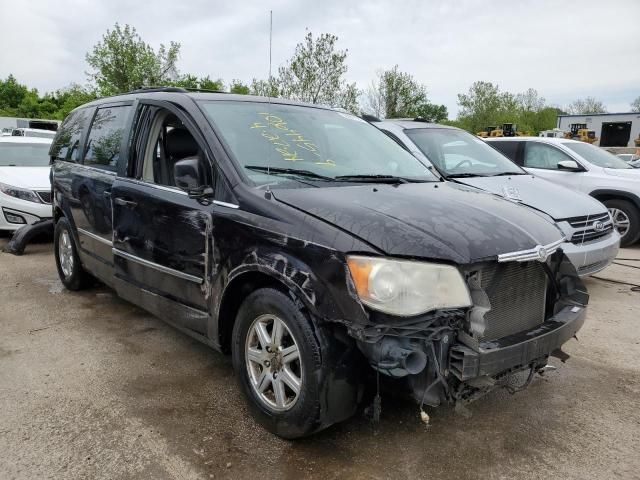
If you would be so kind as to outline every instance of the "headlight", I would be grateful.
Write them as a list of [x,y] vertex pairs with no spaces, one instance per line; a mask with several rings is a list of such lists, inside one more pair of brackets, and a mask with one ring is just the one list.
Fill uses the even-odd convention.
[[6,184],[0,183],[0,191],[7,195],[23,200],[38,203],[42,203],[40,199],[36,194],[36,193],[30,190],[20,188]]
[[453,266],[431,263],[359,256],[347,256],[347,263],[360,300],[369,307],[389,314],[401,316],[411,316],[421,314],[436,309],[469,307],[472,303],[467,286],[460,272]]

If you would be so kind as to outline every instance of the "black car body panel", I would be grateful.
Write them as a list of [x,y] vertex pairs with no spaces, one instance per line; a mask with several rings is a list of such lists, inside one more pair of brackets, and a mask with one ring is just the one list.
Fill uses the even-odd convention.
[[[428,261],[456,266],[471,290],[497,263],[501,255],[558,243],[563,235],[545,216],[466,186],[440,182],[384,184],[348,184],[272,190],[251,185],[243,168],[234,161],[226,142],[196,104],[197,99],[267,102],[250,96],[178,93],[174,91],[133,94],[94,102],[73,112],[62,125],[51,149],[54,220],[68,218],[83,267],[126,298],[222,352],[230,349],[231,332],[241,301],[255,288],[266,285],[286,292],[345,348],[327,347],[329,365],[342,363],[340,351],[359,352],[376,370],[405,377],[408,372],[401,364],[412,351],[427,366],[424,373],[406,376],[415,396],[432,405],[455,401],[477,386],[464,384],[469,376],[449,369],[449,364],[463,358],[462,372],[474,368],[475,375],[496,375],[498,369],[541,368],[549,354],[580,327],[580,320],[570,320],[563,309],[579,308],[573,317],[583,318],[588,296],[574,269],[559,250],[543,263],[547,278],[539,295],[543,329],[531,329],[527,340],[517,339],[493,352],[474,338],[470,328],[475,307],[437,310],[411,317],[396,317],[368,308],[361,302],[346,261],[349,254]],[[150,114],[160,108],[173,115],[175,124],[159,137],[177,128],[187,128],[197,145],[199,160],[206,160],[211,189],[205,194],[167,186],[145,178],[141,162],[144,155],[160,155],[162,145],[150,144]],[[109,167],[83,164],[98,109],[123,104],[132,106],[119,135],[117,164]],[[380,352],[385,341],[390,358],[381,363]],[[527,261],[521,269],[535,271],[539,263]],[[518,295],[527,295],[526,285],[519,285]],[[325,398],[328,411],[338,405]],[[515,364],[514,350],[524,362]],[[342,414],[336,410],[332,420],[339,420]],[[84,114],[94,122],[77,120]]]
[[544,245],[556,241],[561,237],[558,228],[540,215],[523,209],[493,196],[480,193],[475,189],[444,182],[427,185],[414,183],[410,184],[327,188],[314,190],[282,190],[275,193],[276,198],[359,237],[388,255],[435,259],[457,263],[469,263],[507,252],[524,250],[534,245]]

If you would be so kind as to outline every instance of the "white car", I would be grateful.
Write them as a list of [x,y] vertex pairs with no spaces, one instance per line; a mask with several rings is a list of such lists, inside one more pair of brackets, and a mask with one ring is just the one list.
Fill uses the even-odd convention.
[[564,252],[574,265],[581,276],[591,275],[605,268],[615,259],[619,248],[620,236],[614,229],[606,207],[596,200],[588,196],[540,179],[528,173],[477,137],[459,128],[417,121],[395,119],[372,123],[447,181],[462,184],[495,194],[548,215],[550,221],[554,221],[568,240],[561,246]]
[[13,231],[26,224],[32,224],[40,220],[52,218],[49,152],[52,140],[47,138],[27,137],[12,137],[0,137],[0,230]]
[[634,154],[617,154],[616,156],[620,158],[635,168],[640,168],[640,155]]
[[586,193],[599,200],[606,205],[621,236],[621,247],[629,246],[640,239],[640,170],[632,167],[621,159],[603,149],[587,143],[573,140],[541,137],[486,138],[487,143],[496,148],[530,173],[578,191]]
[[12,130],[11,135],[14,136],[32,137],[53,139],[56,135],[56,131],[43,129],[29,128],[16,128]]

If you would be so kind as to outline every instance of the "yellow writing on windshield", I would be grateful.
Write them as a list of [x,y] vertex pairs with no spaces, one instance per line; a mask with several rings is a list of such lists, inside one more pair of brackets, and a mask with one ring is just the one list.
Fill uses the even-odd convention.
[[[266,112],[257,113],[262,117],[262,121],[252,123],[249,128],[262,130],[260,135],[274,146],[275,151],[279,153],[284,161],[305,161],[305,158],[299,155],[307,155],[307,151],[313,158],[307,160],[319,165],[332,166],[336,165],[335,161],[322,158],[319,147],[311,140],[307,138],[301,133],[288,127],[287,122],[280,117]],[[299,153],[298,149],[305,150]]]

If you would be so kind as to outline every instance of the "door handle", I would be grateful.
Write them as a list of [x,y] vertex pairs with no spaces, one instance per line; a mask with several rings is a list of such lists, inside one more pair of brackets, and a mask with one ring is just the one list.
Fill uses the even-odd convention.
[[133,208],[137,206],[137,202],[132,201],[123,199],[121,198],[117,198],[113,201],[116,205],[123,206],[129,208]]

